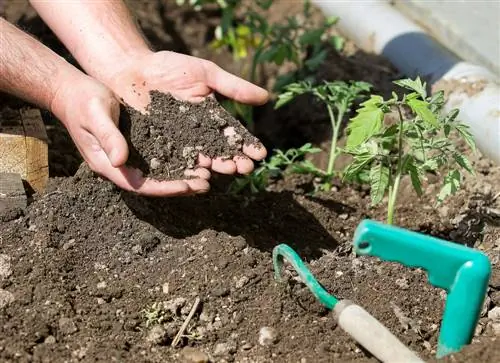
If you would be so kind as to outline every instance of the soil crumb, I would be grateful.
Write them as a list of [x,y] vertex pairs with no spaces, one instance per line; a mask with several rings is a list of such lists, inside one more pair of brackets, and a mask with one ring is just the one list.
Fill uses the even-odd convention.
[[194,169],[197,164],[199,154],[212,158],[231,159],[236,156],[243,155],[242,151],[243,145],[253,145],[258,147],[258,140],[254,137],[212,97],[208,97],[200,103],[194,103],[177,100],[172,95],[155,91],[150,92],[151,102],[144,114],[129,106],[124,106],[121,113],[120,126],[128,142],[130,150],[129,165],[139,169],[146,175],[161,180],[171,180],[183,178],[186,169]]

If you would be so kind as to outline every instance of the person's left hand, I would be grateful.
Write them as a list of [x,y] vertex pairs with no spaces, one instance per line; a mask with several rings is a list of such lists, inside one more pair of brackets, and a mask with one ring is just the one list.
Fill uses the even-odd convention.
[[[247,104],[258,105],[266,103],[269,97],[267,91],[255,85],[225,71],[212,62],[194,57],[167,51],[162,51],[157,53],[149,52],[133,60],[117,73],[107,84],[125,103],[143,112],[150,102],[149,91],[155,90],[171,94],[178,99],[193,102],[200,102],[215,91],[236,101]],[[248,174],[253,170],[254,166],[252,159],[261,160],[265,158],[267,153],[263,145],[258,146],[244,145],[242,152],[249,157],[236,156],[233,160],[211,159],[202,155],[199,158],[199,167],[208,169],[225,174],[232,174],[236,172],[243,174]]]

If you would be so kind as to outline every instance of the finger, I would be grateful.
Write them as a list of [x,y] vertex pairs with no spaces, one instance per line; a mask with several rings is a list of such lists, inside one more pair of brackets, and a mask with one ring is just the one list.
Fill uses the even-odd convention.
[[[117,119],[118,115],[115,110],[107,111],[101,103],[90,103],[92,119],[88,121],[86,129],[95,137],[106,154],[112,166],[116,167],[124,165],[128,158],[128,146],[126,141],[114,122],[112,118],[113,116]],[[115,113],[112,117],[111,113]]]
[[210,171],[205,168],[200,168],[202,167],[195,169],[188,169],[183,173],[188,177],[193,177],[200,178],[205,180],[209,180],[211,176],[211,175]]
[[248,145],[243,145],[242,152],[251,158],[258,161],[264,159],[267,155],[267,151],[265,147],[260,143],[256,144]]
[[230,73],[224,70],[212,62],[207,61],[202,63],[205,69],[205,75],[208,86],[223,95],[242,103],[256,105],[260,105],[265,103],[269,100],[269,95],[268,91]]
[[144,178],[139,170],[123,167],[118,168],[111,168],[100,173],[122,189],[142,195],[156,197],[170,197],[184,195],[195,194],[207,192],[210,188],[209,183],[203,179],[180,180],[170,181],[159,181],[148,178]]
[[198,164],[200,167],[207,168],[211,168],[212,164],[212,159],[204,155],[200,154],[199,153],[198,160]]
[[240,174],[248,174],[252,172],[254,168],[254,163],[249,158],[241,156],[235,156],[233,159],[236,165],[237,171]]
[[233,174],[237,171],[236,165],[233,160],[226,160],[221,158],[217,158],[212,161],[212,170],[222,174]]

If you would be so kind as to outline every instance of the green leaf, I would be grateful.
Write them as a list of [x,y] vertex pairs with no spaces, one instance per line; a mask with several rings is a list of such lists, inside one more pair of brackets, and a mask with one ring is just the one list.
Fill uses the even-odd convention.
[[413,158],[408,158],[408,159],[405,165],[405,168],[410,177],[412,184],[412,185],[418,196],[421,196],[423,193],[421,179],[421,173],[419,169],[415,166]]
[[461,180],[461,176],[458,170],[452,170],[445,176],[444,183],[437,198],[438,199],[438,203],[442,203],[445,199],[451,195],[453,195],[459,190]]
[[429,124],[435,127],[438,127],[438,122],[436,117],[429,108],[429,106],[428,102],[419,100],[417,99],[409,99],[411,100],[407,100],[407,103],[410,108],[423,120]]
[[476,150],[476,146],[474,138],[470,132],[469,127],[463,124],[459,124],[455,125],[456,129],[471,149],[475,152]]
[[345,43],[345,38],[342,37],[337,35],[333,35],[335,36],[330,37],[329,41],[330,43],[337,52],[339,52],[343,50]]
[[371,149],[366,151],[361,151],[353,155],[353,159],[351,163],[344,169],[343,178],[348,180],[352,180],[356,178],[366,167],[369,164],[375,159],[376,155]]
[[422,100],[426,100],[427,96],[426,85],[425,81],[424,84],[418,76],[415,80],[407,79],[403,79],[395,81],[393,82],[396,84],[406,89],[408,89],[417,92],[419,96],[420,96]]
[[454,160],[463,168],[471,174],[473,175],[475,174],[472,166],[467,158],[463,155],[458,152],[455,152],[453,155]]
[[325,30],[321,29],[315,29],[304,32],[304,34],[300,37],[299,42],[302,46],[313,45],[321,41],[321,38]]
[[327,56],[327,50],[322,50],[311,58],[310,58],[305,61],[305,65],[311,70],[316,70],[325,60]]
[[384,196],[389,184],[389,178],[390,172],[389,168],[381,163],[374,163],[370,171],[371,192],[370,196],[371,196],[372,205],[376,205],[380,203]]
[[381,129],[384,116],[384,113],[380,107],[380,104],[383,103],[383,97],[376,95],[372,95],[370,99],[361,104],[363,106],[357,111],[358,113],[355,117],[351,119],[347,128],[349,132],[347,139],[346,145],[348,149],[357,147],[374,135]]

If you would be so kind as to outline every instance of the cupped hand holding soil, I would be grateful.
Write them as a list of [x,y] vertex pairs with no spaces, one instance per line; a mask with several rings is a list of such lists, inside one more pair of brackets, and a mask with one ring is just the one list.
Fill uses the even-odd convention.
[[262,144],[218,104],[213,95],[214,90],[241,103],[260,104],[267,102],[268,92],[223,70],[211,62],[201,59],[171,52],[157,52],[140,57],[113,77],[108,84],[127,106],[122,109],[120,120],[120,127],[127,140],[129,151],[128,165],[140,169],[146,178],[142,180],[142,194],[157,195],[168,195],[168,181],[179,181],[188,176],[201,178],[192,180],[183,179],[188,187],[185,192],[176,194],[196,193],[208,190],[208,183],[202,181],[210,177],[209,169],[219,173],[230,174],[236,173],[245,174],[250,173],[254,167],[252,159],[261,161],[266,155],[266,151]]

